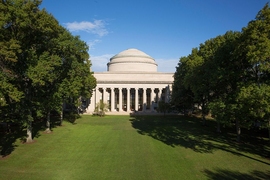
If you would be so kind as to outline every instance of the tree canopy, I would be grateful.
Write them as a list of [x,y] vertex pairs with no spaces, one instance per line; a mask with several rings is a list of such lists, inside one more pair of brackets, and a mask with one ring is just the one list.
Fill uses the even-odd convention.
[[33,0],[29,1],[21,0],[6,0],[0,2],[0,70],[0,105],[1,121],[20,121],[28,125],[28,141],[32,141],[31,132],[31,123],[36,116],[42,116],[47,115],[52,110],[60,111],[63,103],[70,98],[77,99],[81,96],[88,97],[92,96],[92,90],[96,85],[96,81],[90,69],[91,63],[89,59],[87,44],[81,40],[78,36],[73,36],[70,32],[60,25],[56,19],[44,9],[40,9],[41,0]]
[[247,26],[243,28],[241,32],[237,32],[229,31],[224,34],[208,40],[201,44],[198,48],[194,48],[190,55],[180,58],[174,77],[173,92],[172,96],[173,103],[179,107],[184,106],[189,102],[193,108],[196,103],[200,105],[203,115],[209,112],[215,117],[218,123],[217,131],[221,131],[219,123],[234,125],[235,124],[239,142],[240,138],[241,127],[250,128],[259,123],[261,127],[268,127],[270,132],[270,103],[269,95],[270,85],[269,81],[270,75],[270,9],[267,3],[259,12],[254,20],[250,21]]

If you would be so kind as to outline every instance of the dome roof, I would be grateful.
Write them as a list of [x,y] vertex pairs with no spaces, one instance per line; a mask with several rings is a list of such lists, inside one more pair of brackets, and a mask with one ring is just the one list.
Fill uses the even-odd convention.
[[133,49],[128,49],[119,53],[111,58],[109,63],[107,64],[108,68],[108,71],[121,71],[150,72],[156,72],[157,70],[157,64],[153,58],[145,53],[137,49],[131,48]]

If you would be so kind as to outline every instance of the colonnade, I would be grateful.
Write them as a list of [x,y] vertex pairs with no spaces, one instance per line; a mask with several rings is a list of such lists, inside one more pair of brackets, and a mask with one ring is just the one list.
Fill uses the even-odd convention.
[[109,88],[105,87],[97,87],[95,91],[95,104],[100,102],[101,101],[102,101],[108,105],[109,105],[109,110],[113,112],[113,111],[117,111],[121,112],[124,111],[128,112],[133,111],[149,111],[154,112],[157,107],[159,101],[162,101],[169,102],[169,101],[170,88],[167,87],[163,88],[133,88],[127,87],[123,88],[119,87],[111,87]]

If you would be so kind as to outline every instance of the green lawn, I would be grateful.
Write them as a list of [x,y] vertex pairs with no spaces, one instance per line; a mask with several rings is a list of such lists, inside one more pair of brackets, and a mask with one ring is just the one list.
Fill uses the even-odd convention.
[[245,143],[238,144],[234,141],[235,135],[228,130],[219,135],[214,132],[214,122],[208,121],[208,127],[201,126],[200,119],[177,116],[168,117],[158,116],[135,117],[123,116],[107,116],[102,118],[84,115],[73,124],[65,121],[62,127],[55,127],[52,134],[45,134],[41,131],[36,135],[34,144],[22,144],[18,139],[10,155],[5,158],[0,159],[0,179],[6,180],[17,179],[50,179],[70,180],[107,179],[156,179],[230,179],[269,179],[270,175],[270,149],[263,138],[248,137],[244,136],[243,139]]

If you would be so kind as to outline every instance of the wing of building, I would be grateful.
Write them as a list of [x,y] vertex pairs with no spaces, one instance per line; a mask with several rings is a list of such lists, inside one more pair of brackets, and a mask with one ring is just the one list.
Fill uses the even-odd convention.
[[157,72],[157,64],[154,59],[145,53],[137,49],[127,49],[112,57],[108,63],[106,72],[102,72],[94,73],[94,75],[97,80],[97,85],[94,91],[87,109],[87,113],[92,113],[99,102],[102,101],[109,105],[109,111],[117,113],[118,112],[135,112],[139,111],[146,112],[155,112],[157,107],[158,101],[170,102],[171,87],[174,79],[173,78],[174,73],[165,73]]

